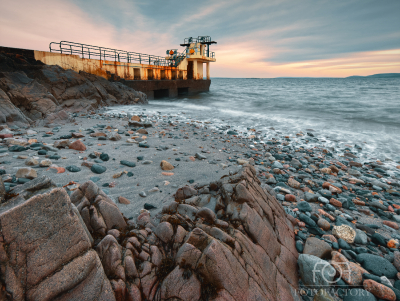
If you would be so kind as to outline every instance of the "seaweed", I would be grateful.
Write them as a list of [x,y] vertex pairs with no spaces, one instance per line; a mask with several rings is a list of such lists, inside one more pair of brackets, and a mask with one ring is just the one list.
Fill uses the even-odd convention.
[[19,195],[18,193],[14,193],[11,191],[7,192],[4,195],[4,201],[1,203],[4,203]]
[[197,276],[201,284],[201,293],[200,300],[204,301],[208,301],[216,297],[218,290],[216,286],[207,279],[202,276],[199,273]]
[[167,257],[162,259],[160,266],[156,268],[156,275],[160,282],[161,283],[169,273],[173,271],[175,267],[175,262],[173,258],[171,257]]

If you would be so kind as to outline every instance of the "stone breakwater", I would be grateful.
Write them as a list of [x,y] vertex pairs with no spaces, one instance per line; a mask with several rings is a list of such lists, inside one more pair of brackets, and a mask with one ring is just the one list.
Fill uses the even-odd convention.
[[[70,203],[84,230],[73,229],[82,237],[73,241],[78,255],[65,255],[70,247],[60,247],[57,267],[43,278],[39,275],[20,289],[25,293],[38,287],[41,282],[53,275],[73,278],[65,267],[82,254],[91,254],[87,262],[96,267],[96,281],[85,281],[98,285],[93,291],[122,300],[196,299],[209,300],[397,300],[399,295],[399,277],[400,167],[399,162],[359,159],[361,147],[348,144],[345,149],[327,148],[314,142],[310,148],[306,145],[317,137],[302,133],[292,136],[276,133],[275,138],[259,144],[262,133],[255,128],[241,133],[230,127],[197,121],[186,114],[167,115],[143,112],[137,115],[81,114],[76,118],[76,123],[52,128],[37,127],[29,130],[3,126],[1,130],[0,160],[2,215],[40,198],[46,199],[44,192],[57,186],[58,196]],[[37,259],[37,266],[45,266],[31,250],[57,244],[27,235],[19,241],[30,243],[20,248],[8,239],[6,250],[29,250],[29,258]],[[46,291],[49,300],[67,298],[67,292],[92,291],[78,286],[78,280],[53,292]],[[23,271],[17,257],[8,252],[1,264],[13,264],[11,271]],[[5,275],[2,269],[2,283],[19,283],[12,273]],[[32,211],[31,218],[44,225],[46,221]],[[14,219],[0,219],[2,229]],[[70,214],[65,221],[71,223],[77,220]],[[22,229],[41,229],[33,224]],[[128,299],[138,295],[141,299]],[[9,295],[13,291],[4,289]],[[63,217],[56,217],[64,223]]]
[[91,111],[103,106],[147,103],[147,97],[144,93],[136,91],[118,82],[110,82],[101,77],[83,72],[78,73],[71,70],[65,70],[58,66],[49,66],[33,59],[17,54],[0,53],[0,124],[5,123],[9,125],[26,126],[37,124],[63,124],[73,121],[68,113],[86,112]]
[[143,210],[135,221],[125,218],[111,199],[91,181],[84,183],[69,196],[64,188],[57,188],[54,182],[44,176],[25,184],[14,192],[15,196],[3,203],[0,208],[0,221],[1,227],[0,246],[2,294],[3,299],[16,300],[237,300],[295,300],[298,283],[296,263],[298,254],[295,247],[293,228],[282,207],[275,198],[261,188],[254,167],[248,166],[236,174],[206,185],[183,186],[177,190],[171,203],[165,205],[157,218],[152,218],[148,210]]

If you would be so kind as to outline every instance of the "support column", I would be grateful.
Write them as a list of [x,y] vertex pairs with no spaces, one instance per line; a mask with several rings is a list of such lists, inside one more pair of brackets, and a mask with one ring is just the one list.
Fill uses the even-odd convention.
[[198,79],[198,64],[197,60],[194,60],[193,63],[193,79],[196,80]]
[[207,62],[206,65],[206,74],[207,80],[210,80],[210,69],[209,64],[211,63]]

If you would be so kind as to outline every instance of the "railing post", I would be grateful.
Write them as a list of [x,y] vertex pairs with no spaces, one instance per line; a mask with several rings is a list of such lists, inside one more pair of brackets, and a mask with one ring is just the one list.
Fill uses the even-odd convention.
[[62,46],[60,41],[60,52],[62,55]]
[[99,46],[99,52],[100,62],[101,60],[101,48]]
[[70,45],[71,56],[73,54],[72,47],[72,45]]
[[84,58],[84,48],[82,44],[82,58]]
[[89,58],[90,60],[90,48],[88,48],[88,52]]
[[141,65],[141,54],[139,54],[139,62]]

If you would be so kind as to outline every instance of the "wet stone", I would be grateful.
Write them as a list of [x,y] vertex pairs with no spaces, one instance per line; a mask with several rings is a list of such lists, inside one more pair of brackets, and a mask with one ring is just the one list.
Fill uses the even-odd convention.
[[99,164],[95,164],[91,167],[91,171],[97,174],[99,174],[103,173],[107,170],[105,166],[97,165]]
[[318,200],[318,195],[309,193],[310,192],[305,192],[305,201],[310,202],[317,202]]
[[149,145],[146,143],[140,142],[139,145],[139,147],[144,148],[149,148]]
[[78,167],[74,165],[70,165],[72,166],[67,166],[66,169],[71,172],[77,172],[81,171],[81,168]]
[[147,203],[144,204],[144,209],[149,210],[156,209],[157,207],[151,204]]
[[297,207],[298,207],[300,211],[305,212],[312,212],[312,208],[310,204],[308,202],[302,201],[297,203]]
[[108,154],[104,153],[103,153],[101,154],[100,154],[99,158],[103,161],[109,161],[109,159],[110,159]]
[[102,178],[98,177],[91,177],[90,180],[95,183],[96,182],[97,182]]
[[311,227],[315,227],[316,225],[315,221],[306,215],[304,214],[300,214],[299,217],[299,219]]
[[130,167],[132,167],[132,168],[136,166],[136,163],[134,162],[129,161],[125,160],[120,161],[120,164],[123,165]]
[[317,223],[319,227],[326,231],[328,231],[329,230],[331,226],[329,222],[323,218],[320,218]]
[[317,238],[313,237],[309,237],[306,241],[303,253],[306,254],[313,255],[323,259],[328,258],[330,258],[330,256],[332,249],[330,245],[326,242]]
[[362,266],[365,269],[369,272],[375,275],[380,276],[385,276],[390,279],[392,279],[396,277],[397,271],[395,267],[386,259],[376,255],[370,254],[359,254],[356,259]]
[[365,245],[368,243],[367,236],[362,230],[358,229],[354,230],[356,231],[356,236],[354,240],[355,243]]
[[48,157],[49,159],[53,160],[57,160],[61,159],[61,156],[59,155],[52,155]]

